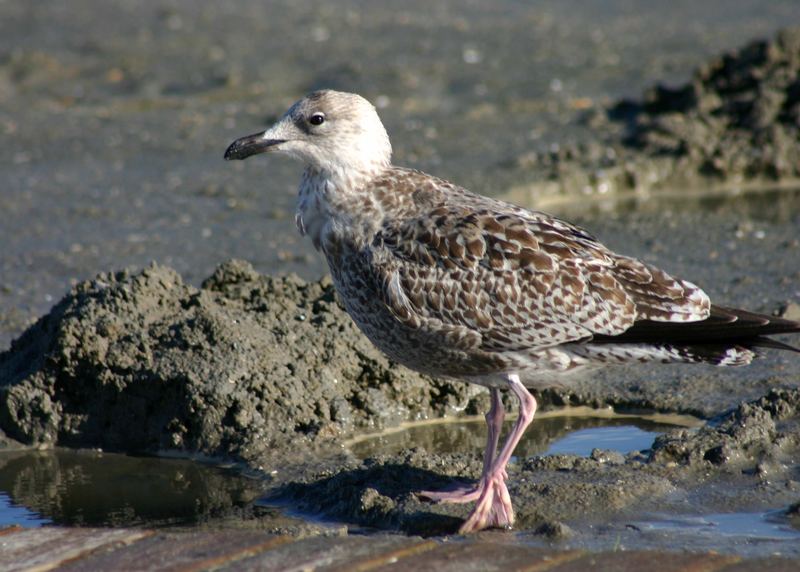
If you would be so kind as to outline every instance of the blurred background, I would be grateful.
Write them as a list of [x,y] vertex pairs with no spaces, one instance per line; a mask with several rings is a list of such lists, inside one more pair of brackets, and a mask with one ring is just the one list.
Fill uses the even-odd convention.
[[[656,81],[679,84],[713,54],[745,44],[750,38],[770,38],[780,27],[798,23],[797,1],[757,0],[652,3],[644,0],[445,2],[336,1],[84,0],[35,2],[0,0],[0,273],[0,350],[78,282],[101,272],[157,262],[175,267],[188,281],[197,284],[220,262],[231,257],[247,259],[264,273],[296,272],[309,279],[325,273],[323,260],[295,233],[292,213],[301,165],[270,157],[230,164],[221,160],[225,148],[234,138],[263,129],[305,92],[322,87],[358,92],[376,104],[393,140],[396,163],[429,171],[479,192],[497,196],[538,177],[539,163],[524,158],[585,141],[603,141],[603,124],[586,120],[622,97],[637,97]],[[631,236],[623,223],[606,231],[613,246],[624,247],[651,233],[658,224],[644,223]],[[699,272],[717,247],[706,245],[688,265]],[[765,237],[790,241],[793,219]],[[776,282],[763,295],[772,300],[790,286]],[[754,245],[769,252],[770,243],[754,234]],[[786,264],[800,267],[797,247]],[[721,223],[725,234],[742,229]],[[738,272],[746,275],[747,259]]]

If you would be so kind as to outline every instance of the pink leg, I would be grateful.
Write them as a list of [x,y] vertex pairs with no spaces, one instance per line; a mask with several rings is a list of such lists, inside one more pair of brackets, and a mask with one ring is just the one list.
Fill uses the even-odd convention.
[[462,503],[471,502],[479,498],[485,486],[490,469],[495,457],[505,415],[505,410],[503,406],[500,391],[496,388],[490,388],[491,406],[485,417],[488,430],[487,444],[484,454],[483,469],[480,481],[475,485],[461,486],[445,491],[421,491],[416,494],[427,500],[446,503]]
[[485,478],[482,482],[483,486],[476,504],[472,512],[458,532],[465,534],[491,527],[510,527],[514,521],[514,513],[509,494],[505,484],[506,474],[506,467],[518,443],[525,431],[532,421],[537,407],[536,401],[522,384],[517,374],[508,374],[507,379],[510,390],[515,394],[519,401],[519,415],[511,432],[498,456],[494,461]]
[[490,409],[485,418],[488,430],[487,442],[487,446],[485,451],[482,475],[482,481],[488,474],[491,466],[494,461],[505,416],[505,411],[499,389],[494,388],[490,389],[491,403]]

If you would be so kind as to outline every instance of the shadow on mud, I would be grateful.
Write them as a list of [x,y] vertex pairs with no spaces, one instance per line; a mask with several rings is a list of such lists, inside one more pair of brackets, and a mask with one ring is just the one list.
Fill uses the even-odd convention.
[[[279,488],[264,501],[268,504],[294,508],[307,516],[311,514],[368,527],[397,529],[407,534],[427,536],[454,534],[462,522],[461,518],[437,513],[427,510],[428,504],[417,497],[415,493],[422,490],[444,490],[459,484],[468,484],[463,480],[455,480],[435,470],[424,469],[397,462],[380,463],[367,460],[364,466],[339,472],[332,476],[306,483],[293,482]],[[401,511],[400,504],[405,505]]]

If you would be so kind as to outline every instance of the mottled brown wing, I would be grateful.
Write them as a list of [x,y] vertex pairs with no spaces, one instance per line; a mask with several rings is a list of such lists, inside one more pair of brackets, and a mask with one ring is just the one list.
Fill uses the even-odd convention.
[[685,321],[704,318],[705,295],[693,285],[673,279],[665,273],[636,260],[615,255],[582,230],[557,219],[470,194],[473,205],[441,205],[421,216],[387,224],[376,237],[372,264],[386,304],[397,317],[415,328],[460,332],[465,346],[493,352],[521,351],[589,339],[595,334],[616,336],[631,327],[637,319]]
[[624,289],[633,300],[636,306],[636,319],[663,322],[692,322],[705,319],[709,316],[711,305],[709,298],[699,287],[687,281],[676,279],[659,269],[635,259],[614,254],[614,275]]

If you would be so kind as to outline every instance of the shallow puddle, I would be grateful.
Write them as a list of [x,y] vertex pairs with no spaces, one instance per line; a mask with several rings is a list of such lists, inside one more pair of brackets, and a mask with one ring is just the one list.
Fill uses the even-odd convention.
[[723,513],[691,516],[657,515],[651,520],[634,523],[641,531],[660,532],[706,537],[739,537],[754,541],[785,540],[800,539],[800,530],[794,528],[788,524],[784,515],[774,511],[768,512],[745,512]]
[[10,496],[4,492],[0,492],[0,528],[10,526],[35,527],[53,523],[53,521],[25,507],[14,502]]
[[89,451],[56,450],[43,452],[10,452],[0,454],[0,526],[17,525],[32,527],[48,524],[87,526],[143,526],[154,527],[198,524],[210,521],[246,505],[263,491],[259,481],[247,478],[235,471],[186,460],[130,456]]
[[[673,415],[621,415],[609,410],[598,410],[581,407],[538,414],[515,451],[517,457],[547,454],[569,454],[589,456],[593,449],[606,449],[618,451],[623,454],[649,448],[658,435],[679,427],[696,427],[703,424],[694,417]],[[440,454],[455,452],[482,452],[485,446],[486,428],[482,415],[473,417],[405,424],[398,429],[360,437],[345,444],[355,456],[364,458],[381,454],[392,454],[408,448],[421,447],[430,452]],[[509,430],[513,421],[506,420],[504,434]]]

